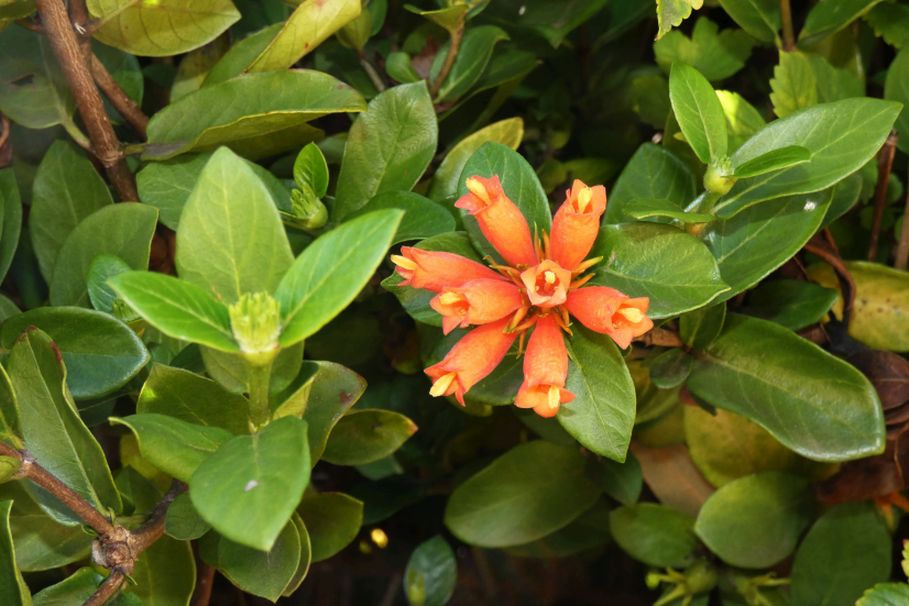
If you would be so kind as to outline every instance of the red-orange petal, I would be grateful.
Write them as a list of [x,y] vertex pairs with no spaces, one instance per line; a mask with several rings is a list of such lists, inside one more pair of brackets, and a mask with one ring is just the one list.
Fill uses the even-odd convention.
[[476,220],[483,235],[505,260],[511,266],[528,266],[536,264],[538,260],[527,220],[515,204],[506,195],[497,176],[486,178],[478,176],[472,176],[467,179],[468,192],[455,203],[456,207],[468,211]]
[[464,395],[472,387],[495,369],[505,356],[516,338],[517,334],[504,332],[510,319],[506,318],[496,322],[483,325],[475,328],[458,341],[440,362],[429,367],[424,371],[434,382],[430,393],[435,396],[454,395],[460,403],[464,405]]
[[401,255],[392,255],[391,260],[395,263],[397,273],[405,279],[400,284],[437,292],[449,287],[457,287],[469,281],[479,279],[493,279],[506,281],[502,276],[487,266],[454,253],[438,251],[430,251],[412,247],[401,247]]
[[590,286],[570,291],[565,305],[569,313],[589,329],[608,335],[623,349],[628,347],[633,339],[649,331],[653,326],[653,322],[646,315],[649,304],[648,297],[631,298],[617,290],[603,286]]
[[537,414],[548,417],[556,414],[561,404],[569,402],[574,399],[574,394],[564,388],[567,377],[568,365],[568,355],[561,329],[554,314],[538,318],[529,340],[523,364],[524,380],[515,399],[515,404],[522,408],[533,408]]
[[458,287],[446,288],[430,301],[430,306],[443,317],[443,333],[448,334],[453,328],[484,324],[502,319],[516,311],[523,303],[521,292],[514,283],[500,279],[481,279],[468,282]]
[[606,207],[606,191],[602,185],[588,187],[579,180],[575,180],[571,189],[567,192],[565,201],[555,215],[550,236],[550,257],[562,266],[572,271],[588,256],[599,232],[601,219]]

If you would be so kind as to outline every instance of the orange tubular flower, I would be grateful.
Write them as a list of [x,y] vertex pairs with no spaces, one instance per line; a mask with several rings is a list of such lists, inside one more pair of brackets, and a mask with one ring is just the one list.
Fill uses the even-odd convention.
[[434,380],[430,393],[432,396],[454,395],[460,404],[464,405],[464,394],[474,385],[492,372],[506,355],[517,336],[515,332],[505,333],[508,318],[492,323],[483,325],[471,331],[455,344],[442,361],[425,369],[425,373]]
[[538,261],[527,220],[515,204],[506,195],[497,176],[489,178],[475,176],[467,179],[468,193],[460,198],[454,205],[458,208],[467,210],[477,221],[481,231],[490,244],[497,250],[510,266],[526,266],[535,265]]
[[649,331],[653,326],[653,322],[646,315],[650,300],[646,297],[631,298],[617,290],[603,286],[592,286],[571,291],[568,295],[566,306],[570,314],[591,330],[608,335],[623,349],[627,348],[633,339]]
[[511,282],[500,278],[472,280],[458,287],[446,288],[430,301],[430,306],[442,316],[443,333],[448,334],[456,328],[490,323],[503,318],[516,311],[523,303],[523,298],[517,286]]
[[557,415],[560,404],[567,403],[574,399],[574,394],[564,388],[568,367],[568,356],[561,329],[554,316],[550,314],[539,318],[531,335],[525,354],[523,367],[525,379],[516,396],[515,405],[521,408],[532,408],[539,416],[550,417]]
[[402,255],[392,255],[391,260],[396,266],[396,272],[406,279],[400,284],[436,292],[440,292],[447,287],[456,287],[469,281],[479,279],[490,279],[503,280],[502,276],[486,266],[454,253],[424,250],[412,247],[401,247]]
[[575,180],[570,191],[566,194],[566,199],[554,217],[550,239],[550,258],[566,269],[573,270],[587,257],[598,235],[601,217],[606,209],[606,192],[603,186],[588,187],[579,180]]

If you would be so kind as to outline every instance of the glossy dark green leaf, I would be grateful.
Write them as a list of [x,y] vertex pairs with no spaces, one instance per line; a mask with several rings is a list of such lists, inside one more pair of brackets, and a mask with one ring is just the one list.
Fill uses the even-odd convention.
[[814,513],[814,500],[806,480],[797,476],[776,472],[765,472],[736,480],[725,485],[707,499],[700,511],[695,526],[696,534],[716,555],[729,564],[743,568],[765,568],[775,565],[792,553],[801,534],[811,521]]
[[678,387],[686,381],[690,373],[693,363],[693,358],[681,349],[676,348],[666,350],[653,358],[649,365],[651,383],[660,389],[673,389]]
[[395,451],[417,431],[416,425],[404,415],[389,410],[373,409],[358,409],[348,413],[339,420],[332,430],[321,458],[336,465],[362,465],[384,458]]
[[[543,39],[554,48],[560,46],[567,35],[597,14],[607,4],[606,0],[570,0],[557,4],[547,2],[526,4],[518,0],[500,0],[496,2],[491,2],[485,7],[484,16],[493,19],[506,27],[518,28]],[[480,2],[473,5],[483,7],[484,3]]]
[[629,454],[623,463],[605,459],[601,461],[602,480],[605,493],[623,505],[632,505],[638,501],[643,487],[642,469],[638,460],[633,454]]
[[14,545],[10,530],[10,512],[14,501],[6,500],[0,502],[0,598],[3,604],[11,606],[30,606],[32,602],[29,590],[17,566],[14,551]]
[[203,345],[227,352],[238,352],[239,348],[233,336],[227,307],[217,299],[211,291],[188,281],[159,273],[134,271],[117,275],[109,281],[114,290],[130,307],[150,324],[170,337]]
[[[87,289],[87,279],[91,263],[97,256],[107,254],[117,256],[135,270],[146,269],[148,265],[152,241],[157,223],[157,210],[153,207],[135,203],[106,206],[96,211],[79,223],[68,236],[60,249],[50,282],[50,301],[54,306],[67,305],[90,306],[90,301]],[[105,234],[105,238],[99,238],[97,234]]]
[[143,343],[129,327],[106,313],[75,307],[40,307],[7,319],[0,330],[0,345],[7,349],[12,348],[17,338],[30,326],[36,326],[49,335],[54,341],[67,368],[67,384],[74,398],[82,400],[102,397],[122,387],[140,371],[151,358]]
[[167,415],[198,425],[220,427],[234,434],[248,433],[248,401],[243,396],[228,391],[218,383],[188,370],[155,364],[143,386],[136,404],[136,409],[139,414],[152,413]]
[[235,42],[211,69],[203,82],[202,86],[206,87],[226,81],[242,74],[262,52],[266,48],[283,26],[283,21],[271,24],[248,35],[244,38]]
[[726,318],[726,306],[723,302],[684,314],[679,320],[679,334],[683,342],[688,346],[697,350],[705,348],[717,338],[721,332]]
[[[22,438],[28,451],[45,468],[99,510],[119,512],[122,506],[120,496],[114,484],[103,450],[80,418],[65,383],[67,370],[57,348],[48,336],[36,328],[31,328],[16,341],[9,355],[8,365],[11,382],[18,400]],[[63,524],[74,524],[78,520],[73,513],[49,493],[34,485],[29,485],[30,491],[46,511]]]
[[851,503],[837,506],[824,513],[811,528],[797,551],[792,568],[790,588],[793,606],[852,606],[866,589],[889,578],[891,569],[891,536],[884,521],[872,503]]
[[114,276],[131,270],[130,266],[122,259],[114,255],[104,254],[96,256],[89,265],[86,277],[86,283],[87,291],[91,305],[96,310],[114,314],[114,304],[118,298],[116,294],[108,283],[108,279]]
[[350,216],[353,218],[369,212],[388,209],[398,209],[405,212],[391,242],[391,245],[410,240],[418,240],[454,231],[455,223],[453,216],[446,208],[419,194],[403,191],[387,191],[374,197],[363,207]]
[[575,399],[560,408],[557,418],[562,427],[585,447],[598,454],[619,461],[624,461],[631,435],[635,414],[635,397],[634,386],[620,352],[610,338],[577,326],[568,340],[570,356],[566,388],[575,395]]
[[807,162],[812,158],[809,149],[796,145],[792,145],[775,149],[738,165],[733,166],[735,178],[746,178],[758,176]]
[[312,562],[318,562],[330,558],[350,544],[358,536],[363,520],[363,502],[341,492],[324,492],[305,496],[298,510],[307,526],[312,547]]
[[820,0],[809,12],[804,25],[799,34],[799,43],[813,44],[845,27],[868,11],[882,0]]
[[[13,169],[2,169],[0,173],[0,224],[2,228],[0,232],[0,281],[6,276],[13,259],[19,240],[22,224],[22,205]],[[34,198],[31,205],[34,209]]]
[[[551,225],[551,215],[547,197],[534,170],[522,156],[506,145],[488,141],[476,151],[465,164],[458,182],[458,195],[467,194],[466,179],[473,176],[490,177],[499,175],[504,192],[517,206],[527,220],[532,235],[550,231]],[[499,258],[498,254],[482,234],[476,220],[462,209],[461,213],[464,225],[475,247],[483,254]]]
[[165,521],[165,533],[172,538],[182,541],[194,540],[201,537],[210,530],[211,526],[201,518],[192,503],[188,493],[183,492],[176,497],[167,510]]
[[632,557],[650,566],[685,568],[693,562],[697,539],[694,533],[694,520],[686,515],[672,508],[654,503],[642,503],[635,505],[621,507],[612,511],[609,516],[609,528],[616,543]]
[[337,222],[364,205],[377,194],[387,191],[401,190],[408,191],[416,184],[431,161],[437,147],[438,127],[434,109],[425,82],[419,82],[396,86],[376,96],[369,104],[367,111],[358,117],[351,128],[345,148],[338,180],[333,219]]
[[445,524],[458,538],[470,544],[485,547],[502,547],[524,544],[542,537],[565,526],[593,504],[598,497],[600,489],[588,464],[576,449],[559,446],[543,441],[534,441],[517,446],[459,485],[450,496],[445,512]]
[[215,454],[209,457],[199,465],[189,482],[191,499],[199,514],[222,535],[243,545],[265,551],[272,548],[299,502],[309,481],[310,470],[306,423],[295,417],[285,417],[272,422],[259,432],[248,436],[236,436],[224,443]]
[[408,602],[412,606],[445,606],[454,592],[457,580],[457,564],[454,553],[443,537],[438,535],[418,545],[409,558],[404,575],[404,589]]
[[366,284],[382,260],[389,247],[403,214],[397,210],[386,210],[367,214],[344,224],[318,238],[295,260],[277,286],[275,297],[280,305],[283,327],[279,343],[285,348],[301,341],[318,330],[345,308]]
[[722,7],[733,20],[745,31],[762,42],[772,42],[779,37],[780,23],[780,4],[774,0],[719,0]]
[[[37,606],[66,606],[82,604],[92,596],[104,580],[106,578],[90,567],[83,567],[63,580],[46,588],[34,595],[32,605]],[[143,606],[142,602],[138,597],[122,593],[106,603],[110,606]]]
[[[491,57],[495,47],[500,41],[507,40],[508,36],[505,31],[498,27],[489,25],[481,25],[467,29],[461,41],[459,50],[451,69],[440,87],[436,102],[449,102],[457,99],[469,90],[472,85],[476,83],[483,73]],[[436,60],[430,73],[432,78],[436,78],[448,51],[448,47],[443,47],[436,56]]]
[[70,143],[60,140],[52,144],[43,158],[35,175],[29,219],[29,231],[41,272],[47,281],[51,280],[58,255],[67,238],[80,222],[101,208],[113,203],[109,190],[89,160]]
[[592,507],[566,526],[538,540],[519,546],[507,548],[507,552],[520,557],[541,558],[552,558],[569,556],[598,548],[607,543],[611,536],[609,528],[609,507],[604,500],[600,500]]
[[706,164],[722,159],[726,154],[728,141],[725,116],[723,109],[711,85],[703,75],[694,68],[682,63],[677,63],[672,66],[669,81],[669,94],[675,116],[687,141],[701,161]]
[[696,196],[696,180],[690,169],[671,152],[660,146],[645,142],[638,148],[625,167],[608,195],[608,203],[604,223],[617,223],[624,220],[624,212],[635,199],[663,199],[673,201],[681,211]]
[[[209,149],[228,144],[248,158],[263,157],[310,142],[320,132],[306,123],[328,114],[365,110],[363,99],[355,90],[326,74],[309,70],[283,70],[244,75],[200,89],[167,106],[152,117],[148,126],[148,145],[144,153],[145,158],[162,159],[190,151]],[[211,112],[211,107],[217,107],[219,111]]]
[[716,262],[708,249],[694,237],[671,226],[646,223],[604,225],[590,256],[602,256],[605,260],[593,268],[596,275],[591,282],[616,288],[632,297],[646,296],[650,298],[649,316],[653,318],[669,317],[703,306],[729,289],[721,278]]
[[823,461],[842,461],[880,453],[884,446],[884,428],[879,400],[870,382],[855,368],[775,323],[730,313],[727,318],[723,334],[700,354],[688,382],[688,388],[696,396],[711,404],[746,416],[766,429],[786,446],[808,458]]
[[163,536],[141,554],[130,576],[135,581],[135,586],[128,587],[129,593],[139,597],[143,606],[189,606],[195,588],[196,568],[192,547],[188,542],[179,541],[167,536]]
[[811,282],[792,280],[778,280],[763,283],[752,291],[744,311],[753,315],[773,321],[793,330],[799,330],[820,321],[830,309],[840,293],[835,290],[820,286]]
[[207,460],[226,442],[233,436],[227,431],[218,427],[198,425],[174,417],[152,413],[143,413],[123,418],[111,417],[111,423],[118,425],[124,425],[135,434],[142,458],[163,472],[183,482],[187,482],[203,461]]

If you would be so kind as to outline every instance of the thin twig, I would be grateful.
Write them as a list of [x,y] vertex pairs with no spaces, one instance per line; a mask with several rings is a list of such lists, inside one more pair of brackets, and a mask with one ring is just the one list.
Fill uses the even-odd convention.
[[372,64],[364,51],[358,49],[357,53],[359,61],[361,65],[378,92],[382,92],[387,88],[384,82],[378,72]]
[[430,89],[431,98],[435,99],[438,95],[440,90],[445,80],[449,74],[454,64],[458,54],[464,30],[463,22],[456,29],[451,32],[450,39],[450,45],[443,64],[437,76]]
[[92,141],[93,152],[105,168],[113,186],[122,200],[138,200],[134,178],[126,163],[118,140],[104,108],[102,99],[93,79],[87,62],[62,0],[36,0],[36,7],[54,53],[73,95],[76,106]]
[[684,343],[676,332],[663,328],[654,328],[649,332],[633,340],[647,346],[674,347],[684,347]]
[[897,132],[892,130],[880,151],[878,157],[878,178],[875,191],[873,214],[869,247],[867,257],[871,261],[876,260],[878,252],[882,219],[886,203],[886,197],[897,141]]
[[186,490],[186,486],[175,480],[168,491],[156,505],[146,522],[131,533],[133,541],[132,545],[133,553],[137,556],[146,549],[163,535],[167,509],[176,497]]
[[101,61],[92,52],[90,56],[92,76],[99,87],[117,110],[143,139],[147,138],[147,127],[149,119],[136,102],[125,93]]
[[192,604],[194,606],[209,606],[211,598],[215,572],[215,568],[203,562],[199,565],[199,572],[198,576]]
[[11,125],[9,119],[4,115],[0,113],[0,150],[2,150],[7,143],[11,134]]
[[790,0],[780,0],[780,13],[783,35],[783,50],[788,52],[795,50],[796,46]]
[[109,575],[90,598],[84,602],[83,606],[101,606],[106,603],[115,596],[123,585],[126,579],[125,573],[115,570]]
[[114,531],[114,525],[107,519],[93,506],[80,495],[67,486],[60,480],[35,461],[31,456],[4,443],[0,443],[0,455],[18,458],[22,464],[17,477],[26,478],[50,493],[100,535],[107,535]]
[[834,269],[840,283],[844,301],[842,316],[842,323],[848,327],[852,309],[854,304],[856,289],[854,280],[840,257],[832,252],[824,246],[811,242],[805,245],[805,250],[820,257]]
[[909,187],[907,187],[906,198],[900,234],[896,247],[894,267],[901,270],[906,270],[909,265]]

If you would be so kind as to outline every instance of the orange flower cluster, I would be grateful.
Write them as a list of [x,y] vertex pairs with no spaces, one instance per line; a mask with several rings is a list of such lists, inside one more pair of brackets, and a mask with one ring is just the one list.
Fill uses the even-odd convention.
[[504,192],[498,177],[485,178],[477,176],[466,179],[468,193],[456,202],[456,206],[469,212],[476,219],[482,233],[508,265],[484,265],[453,253],[402,247],[402,254],[391,256],[404,285],[435,292],[430,306],[441,315],[445,335],[457,328],[477,326],[456,343],[443,360],[424,370],[434,381],[430,392],[433,396],[454,395],[462,405],[465,392],[493,371],[519,339],[519,356],[529,331],[523,363],[524,379],[514,401],[519,408],[531,408],[542,417],[552,417],[575,396],[565,388],[569,360],[562,331],[570,334],[570,316],[593,331],[609,335],[621,348],[627,348],[633,339],[652,329],[653,323],[647,316],[648,298],[633,298],[606,286],[584,286],[593,274],[583,275],[602,258],[587,259],[599,231],[601,217],[607,205],[604,186],[588,187],[577,179],[553,219],[551,232],[534,241],[526,218]]

